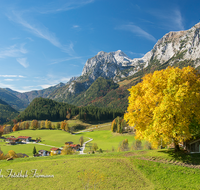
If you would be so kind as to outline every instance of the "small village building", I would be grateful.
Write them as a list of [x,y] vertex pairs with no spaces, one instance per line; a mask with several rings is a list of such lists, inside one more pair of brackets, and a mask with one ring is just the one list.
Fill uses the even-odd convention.
[[40,156],[49,156],[50,155],[50,151],[44,150],[39,150],[38,153]]
[[19,142],[19,139],[14,137],[9,137],[5,139],[5,141],[12,145],[13,145]]
[[19,136],[18,139],[19,139],[23,142],[30,142],[31,141],[31,137],[27,136]]
[[72,147],[72,149],[76,150],[76,151],[80,149],[80,144],[70,144],[70,147]]
[[71,141],[67,142],[65,142],[65,145],[70,145],[74,143]]
[[186,152],[193,153],[200,153],[200,139],[194,139],[196,140],[192,140],[184,142],[183,147],[184,145],[184,148],[188,151]]
[[56,148],[54,147],[50,149],[51,151],[52,152],[54,153],[52,154],[61,154],[61,149],[60,148]]

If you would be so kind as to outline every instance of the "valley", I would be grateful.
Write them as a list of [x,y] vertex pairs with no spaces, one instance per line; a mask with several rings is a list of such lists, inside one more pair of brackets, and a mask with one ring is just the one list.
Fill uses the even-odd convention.
[[[18,92],[9,88],[0,88],[0,128],[2,136],[0,140],[0,155],[1,161],[0,176],[2,189],[99,189],[199,189],[200,161],[199,125],[198,121],[200,114],[196,105],[199,97],[200,45],[200,22],[191,28],[183,31],[169,32],[156,42],[153,48],[142,57],[132,59],[120,50],[109,52],[100,51],[85,62],[81,75],[67,79],[67,83],[62,83],[38,90],[23,92]],[[23,158],[16,158],[10,155],[14,152],[28,155]],[[80,153],[79,144],[89,141],[86,145],[82,155]],[[24,144],[19,137],[30,138],[34,140]],[[42,156],[36,153],[40,150],[48,151],[48,156]],[[63,60],[47,65],[61,64]],[[188,112],[184,105],[191,106]],[[18,62],[27,58],[17,58]],[[64,46],[56,43],[62,50]],[[191,66],[183,71],[177,70]],[[160,77],[152,79],[157,73]],[[155,147],[150,142],[155,140]],[[22,47],[20,52],[26,54]],[[162,70],[163,75],[156,72]],[[182,119],[188,115],[187,121]],[[17,78],[14,74],[9,76]],[[159,123],[154,124],[154,119]],[[163,71],[167,71],[166,77]],[[18,78],[24,77],[18,74]],[[14,81],[10,79],[4,81]],[[191,94],[186,93],[191,90]],[[189,115],[191,110],[193,115]],[[27,172],[27,176],[22,175]],[[180,86],[180,90],[176,91]]]

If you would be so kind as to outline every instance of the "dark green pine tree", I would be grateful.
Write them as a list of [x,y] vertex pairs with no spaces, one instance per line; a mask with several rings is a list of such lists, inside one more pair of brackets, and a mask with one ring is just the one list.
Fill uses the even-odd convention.
[[34,145],[33,151],[33,155],[35,155],[37,152],[35,147]]

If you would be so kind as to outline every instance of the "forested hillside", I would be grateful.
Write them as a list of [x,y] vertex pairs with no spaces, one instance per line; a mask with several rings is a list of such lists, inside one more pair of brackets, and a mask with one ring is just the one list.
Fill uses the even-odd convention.
[[102,98],[103,97],[109,92],[119,87],[119,85],[118,84],[113,82],[113,80],[109,79],[104,79],[103,77],[99,77],[85,92],[83,92],[77,96],[72,100],[71,101],[72,104],[79,106],[84,106],[91,105],[95,102]]
[[2,124],[6,122],[8,122],[13,119],[17,116],[18,116],[19,112],[14,109],[9,105],[5,102],[0,99],[0,124]]
[[93,120],[108,119],[112,119],[116,117],[117,116],[121,116],[125,113],[124,112],[123,110],[117,110],[106,108],[100,108],[92,106],[80,107],[79,107],[65,103],[56,102],[56,101],[49,99],[39,97],[41,98],[35,98],[30,104],[24,111],[20,113],[19,117],[15,118],[19,121],[31,120],[35,119],[40,120],[45,120],[47,119],[52,121],[69,119],[70,118],[74,116],[79,114],[79,118],[85,120]]

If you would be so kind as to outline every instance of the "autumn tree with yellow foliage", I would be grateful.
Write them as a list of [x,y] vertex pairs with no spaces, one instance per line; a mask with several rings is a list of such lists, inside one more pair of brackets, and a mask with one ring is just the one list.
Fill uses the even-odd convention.
[[124,117],[128,124],[136,129],[136,138],[141,139],[139,140],[145,139],[150,142],[151,142],[153,147],[157,147],[160,145],[164,146],[173,143],[175,147],[175,151],[179,150],[179,143],[189,139],[193,136],[200,134],[200,74],[192,67],[189,66],[182,69],[179,68],[169,67],[167,69],[148,74],[143,77],[143,81],[130,89],[129,104]]

